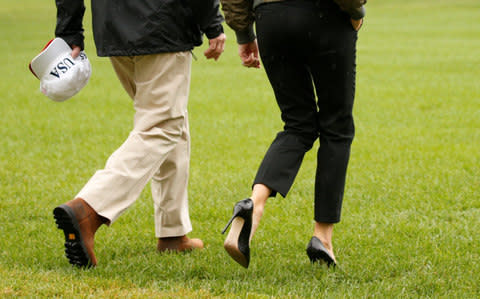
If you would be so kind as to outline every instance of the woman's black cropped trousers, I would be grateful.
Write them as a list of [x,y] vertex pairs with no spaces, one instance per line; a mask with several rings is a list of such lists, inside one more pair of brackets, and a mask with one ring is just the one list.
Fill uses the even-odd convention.
[[332,0],[292,0],[262,4],[255,9],[256,31],[262,62],[275,95],[284,125],[283,131],[279,132],[265,155],[254,180],[254,184],[261,183],[272,189],[272,197],[278,192],[285,197],[290,189],[299,170],[305,153],[311,149],[315,141],[319,139],[315,185],[315,206],[314,219],[318,222],[336,223],[340,221],[340,217],[351,144],[354,137],[354,124],[352,113],[355,89],[357,32],[353,29],[348,15],[340,10]]

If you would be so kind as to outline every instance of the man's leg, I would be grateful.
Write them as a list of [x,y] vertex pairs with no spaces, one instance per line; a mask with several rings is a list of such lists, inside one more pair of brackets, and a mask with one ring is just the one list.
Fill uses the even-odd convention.
[[154,201],[155,221],[155,229],[156,237],[159,238],[157,249],[161,251],[171,250],[178,251],[190,250],[196,248],[203,248],[203,242],[198,239],[190,239],[185,235],[192,230],[189,214],[188,205],[188,185],[190,154],[190,140],[188,122],[188,117],[186,117],[186,128],[182,137],[175,148],[170,153],[159,169],[152,178],[151,185],[152,196]]
[[155,233],[157,238],[180,236],[187,234],[192,230],[188,208],[188,197],[187,190],[189,171],[189,155],[190,149],[188,127],[187,127],[176,147],[170,152],[165,161],[160,167],[153,177],[151,183],[152,196],[154,201],[155,221]]
[[[71,208],[66,213],[60,213],[58,207],[54,213],[59,228],[64,230],[66,241],[66,253],[71,263],[81,266],[92,264],[96,259],[93,253],[93,239],[95,231],[88,229],[91,221],[106,223],[111,223],[136,200],[144,187],[165,160],[170,152],[175,148],[185,131],[186,110],[188,99],[191,57],[189,52],[129,57],[113,57],[112,62],[120,80],[134,101],[135,113],[134,127],[127,139],[109,158],[104,169],[97,171],[76,197],[74,201],[83,203],[71,207],[82,206],[91,208],[92,212],[81,225],[79,217],[82,211]],[[77,232],[75,240],[69,240],[70,230]],[[72,250],[79,247],[83,250]],[[83,261],[80,265],[77,260]]]
[[[136,200],[145,186],[175,148],[185,133],[186,127],[186,118],[190,75],[191,53],[172,53],[132,57],[133,63],[133,75],[129,75],[134,81],[134,93],[127,89],[128,94],[133,94],[135,111],[134,126],[127,139],[109,158],[104,169],[97,171],[77,196],[84,199],[97,213],[113,222],[123,212]],[[117,72],[121,71],[124,58],[113,57],[112,61]],[[125,74],[119,73],[119,79]],[[132,65],[127,59],[127,64]]]

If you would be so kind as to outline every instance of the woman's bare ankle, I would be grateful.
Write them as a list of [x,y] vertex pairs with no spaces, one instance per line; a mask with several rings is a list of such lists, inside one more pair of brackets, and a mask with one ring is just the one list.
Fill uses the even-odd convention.
[[333,229],[334,223],[329,223],[317,222],[315,223],[314,232],[314,236],[318,238],[323,244],[328,251],[329,251],[332,256],[334,256],[333,251],[332,237],[333,233]]
[[254,205],[252,219],[252,228],[251,239],[259,226],[260,220],[263,215],[265,205],[268,198],[271,193],[271,189],[266,186],[262,184],[255,184],[253,188],[251,199],[252,199]]

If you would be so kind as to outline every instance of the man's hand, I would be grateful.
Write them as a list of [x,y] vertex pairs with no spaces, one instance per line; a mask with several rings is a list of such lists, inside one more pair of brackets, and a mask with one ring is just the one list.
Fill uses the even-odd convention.
[[242,60],[242,65],[246,66],[244,67],[249,67],[260,68],[260,64],[258,47],[256,39],[255,40],[249,43],[245,44],[239,44],[239,47],[238,45],[240,59]]
[[81,49],[81,48],[75,45],[70,46],[72,47],[72,51],[71,55],[73,59],[74,57],[74,59],[79,56]]
[[209,47],[204,53],[204,54],[207,59],[211,59],[218,60],[218,59],[223,52],[224,51],[226,36],[223,32],[218,37],[211,39],[209,39]]
[[355,31],[359,31],[363,23],[363,18],[358,20],[351,19],[351,23]]

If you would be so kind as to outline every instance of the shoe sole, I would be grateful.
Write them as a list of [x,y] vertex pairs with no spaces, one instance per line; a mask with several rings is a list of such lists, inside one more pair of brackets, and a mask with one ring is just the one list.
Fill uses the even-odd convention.
[[53,213],[56,224],[59,229],[63,230],[65,237],[65,254],[70,264],[80,267],[84,267],[88,268],[92,266],[91,260],[88,254],[81,235],[78,223],[76,219],[73,210],[69,206],[65,205],[61,205],[53,210]]
[[231,224],[231,228],[224,243],[224,247],[228,254],[238,263],[243,267],[248,268],[249,263],[246,258],[241,252],[238,247],[238,240],[244,223],[244,219],[240,217],[236,217]]

